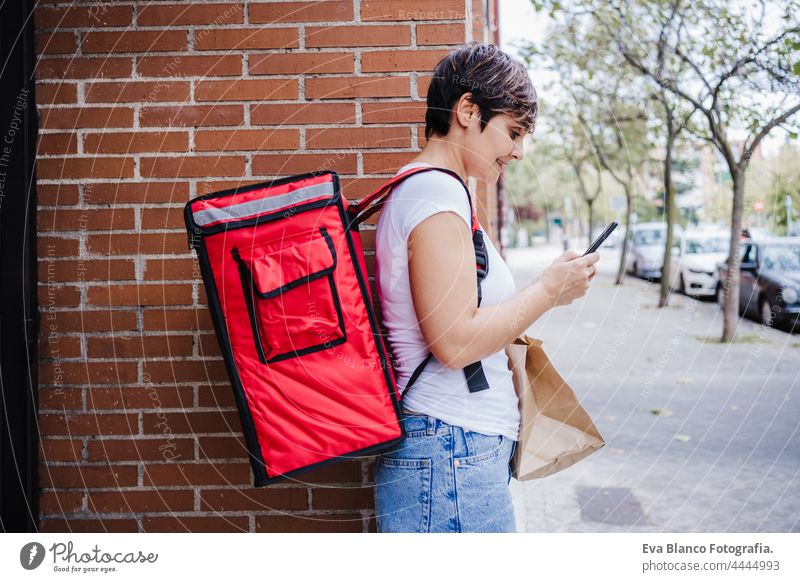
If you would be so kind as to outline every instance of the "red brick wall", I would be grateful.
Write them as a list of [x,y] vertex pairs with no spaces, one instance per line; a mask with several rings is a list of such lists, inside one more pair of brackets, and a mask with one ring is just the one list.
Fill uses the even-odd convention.
[[[424,100],[433,65],[446,52],[483,29],[482,1],[462,0],[421,1],[353,0],[322,2],[45,2],[37,4],[37,98],[41,132],[37,159],[41,332],[39,423],[41,438],[41,529],[49,531],[374,531],[371,461],[342,463],[302,475],[302,479],[253,490],[234,403],[209,316],[197,264],[188,250],[181,210],[188,198],[212,191],[321,168],[335,169],[341,176],[346,197],[356,200],[376,187],[424,145]],[[484,190],[481,221],[490,225]],[[363,237],[369,253],[375,237]]]

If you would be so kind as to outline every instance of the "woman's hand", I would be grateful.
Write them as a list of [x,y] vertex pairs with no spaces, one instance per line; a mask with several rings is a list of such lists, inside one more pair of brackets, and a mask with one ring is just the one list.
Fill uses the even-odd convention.
[[599,252],[594,252],[584,257],[572,250],[568,250],[554,260],[542,273],[535,284],[542,286],[550,300],[553,307],[569,304],[576,299],[585,295],[589,288],[591,280],[596,276],[597,272],[596,264],[599,259]]

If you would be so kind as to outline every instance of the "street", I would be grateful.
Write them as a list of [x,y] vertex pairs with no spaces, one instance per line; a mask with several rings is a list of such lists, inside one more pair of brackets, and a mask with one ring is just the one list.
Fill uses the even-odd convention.
[[[721,312],[714,301],[698,301],[673,292],[667,308],[657,309],[658,284],[627,276],[622,286],[614,285],[619,249],[602,249],[599,274],[586,297],[550,311],[526,332],[544,340],[544,347],[556,368],[572,387],[607,442],[605,447],[572,467],[545,479],[511,483],[520,532],[800,532],[800,378],[800,337],[741,319],[735,344],[718,344],[722,326]],[[556,245],[505,251],[518,288],[528,283],[562,251]]]

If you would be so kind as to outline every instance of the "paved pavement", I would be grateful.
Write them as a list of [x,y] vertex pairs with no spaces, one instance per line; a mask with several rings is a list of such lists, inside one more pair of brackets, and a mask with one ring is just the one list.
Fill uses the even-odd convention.
[[[673,294],[667,308],[657,309],[658,285],[627,276],[622,286],[613,285],[619,252],[604,249],[599,272],[588,295],[572,304],[549,311],[526,332],[542,339],[551,360],[575,391],[606,440],[604,449],[555,476],[523,483],[512,480],[519,532],[800,532],[800,337],[741,320],[735,344],[718,344],[723,322],[717,304]],[[505,255],[519,286],[529,283],[561,250],[554,245],[531,249],[509,249]]]

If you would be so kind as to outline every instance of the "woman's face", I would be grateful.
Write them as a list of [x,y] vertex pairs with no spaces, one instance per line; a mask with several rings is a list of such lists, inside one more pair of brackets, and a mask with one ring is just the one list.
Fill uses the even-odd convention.
[[513,159],[521,160],[524,154],[523,143],[525,132],[522,126],[510,116],[504,113],[500,113],[491,118],[481,134],[479,120],[476,115],[471,119],[467,128],[463,157],[467,174],[481,180],[488,182],[495,182],[504,166]]

